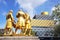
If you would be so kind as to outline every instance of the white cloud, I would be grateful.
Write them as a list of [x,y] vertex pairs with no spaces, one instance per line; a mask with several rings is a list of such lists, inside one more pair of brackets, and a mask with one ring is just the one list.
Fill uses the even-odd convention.
[[29,14],[31,18],[35,15],[35,11],[36,12],[34,8],[35,8],[40,5],[41,5],[48,0],[16,0],[16,4],[19,4],[19,7],[23,9],[24,10],[26,10]]
[[6,1],[4,0],[0,0],[0,3],[4,3],[2,4],[7,5]]
[[7,5],[6,1],[3,1],[3,4]]
[[6,16],[7,12],[2,12],[2,15],[5,16]]
[[54,10],[57,8],[53,7],[52,6],[50,15],[52,15]]
[[50,10],[54,11],[56,8],[54,7]]

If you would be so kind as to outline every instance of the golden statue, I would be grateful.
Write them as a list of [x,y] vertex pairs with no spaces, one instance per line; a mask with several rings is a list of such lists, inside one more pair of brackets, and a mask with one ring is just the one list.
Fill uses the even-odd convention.
[[21,29],[21,31],[23,31],[25,26],[25,14],[24,16],[25,13],[21,10],[19,10],[16,16],[18,19],[17,24],[16,22],[16,26],[15,29],[16,27],[15,32],[16,34],[17,29]]
[[11,35],[12,33],[12,28],[13,24],[12,24],[14,20],[12,13],[13,13],[13,10],[10,10],[6,17],[6,21],[7,19],[6,24],[5,31],[4,35],[8,35],[6,34]]
[[[8,34],[8,35],[12,35],[13,34],[13,35],[16,35],[16,33],[18,29],[21,29],[21,33],[22,33],[22,35],[29,35],[30,36],[31,35],[31,24],[30,23],[31,22],[30,16],[28,14],[25,13],[21,10],[18,11],[16,16],[18,20],[17,20],[17,23],[14,23],[15,22],[13,17],[13,15],[12,15],[13,11],[11,10],[9,11],[9,13],[7,14],[6,19],[8,21],[6,22],[5,32],[4,35],[7,35]],[[13,27],[15,28],[15,33],[14,32],[12,32],[13,30],[12,29]],[[28,34],[27,34],[28,31]],[[13,34],[14,33],[14,34]]]
[[25,19],[25,30],[24,35],[28,34],[26,33],[28,32],[29,37],[31,34],[31,23],[30,25],[31,20],[29,15],[27,14],[25,14],[26,19],[25,17],[26,21]]

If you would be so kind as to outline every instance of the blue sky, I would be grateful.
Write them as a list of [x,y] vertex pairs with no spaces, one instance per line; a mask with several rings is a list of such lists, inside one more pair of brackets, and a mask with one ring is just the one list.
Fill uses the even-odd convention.
[[4,28],[6,23],[6,15],[8,12],[8,11],[12,9],[13,10],[13,14],[15,21],[16,19],[16,14],[19,9],[22,9],[24,12],[29,13],[30,17],[32,18],[35,14],[39,14],[44,11],[50,12],[48,13],[51,14],[52,8],[59,3],[60,3],[60,0],[0,0],[0,28]]

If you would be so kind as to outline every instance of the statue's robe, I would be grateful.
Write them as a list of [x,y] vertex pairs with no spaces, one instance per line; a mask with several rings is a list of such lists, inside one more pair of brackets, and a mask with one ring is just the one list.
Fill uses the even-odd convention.
[[7,19],[6,24],[6,28],[10,28],[11,29],[13,25],[12,24],[13,19],[14,21],[12,13],[9,13],[6,17],[6,21]]
[[31,25],[30,20],[27,20],[26,23],[26,29],[31,29]]
[[26,16],[25,27],[27,29],[31,29],[31,20],[29,15],[27,13]]
[[16,18],[17,16],[18,20],[16,24],[16,28],[20,28],[20,29],[25,26],[25,21],[24,14],[17,13]]

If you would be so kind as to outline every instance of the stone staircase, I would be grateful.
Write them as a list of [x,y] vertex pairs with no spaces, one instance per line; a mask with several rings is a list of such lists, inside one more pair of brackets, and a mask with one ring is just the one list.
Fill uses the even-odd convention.
[[2,36],[1,35],[0,40],[41,40],[37,37],[35,36]]

